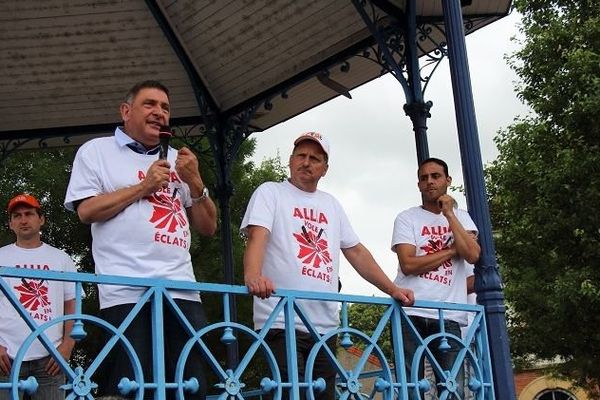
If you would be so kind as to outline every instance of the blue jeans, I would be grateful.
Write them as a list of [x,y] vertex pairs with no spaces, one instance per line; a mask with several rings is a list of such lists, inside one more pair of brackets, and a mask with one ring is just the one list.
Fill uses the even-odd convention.
[[[453,340],[447,340],[450,346],[450,350],[439,350],[440,340],[437,339],[430,342],[428,347],[433,355],[444,371],[451,371],[461,346]],[[407,381],[411,382],[412,362],[418,346],[407,326],[404,323],[402,330],[404,345],[404,353]],[[438,319],[433,319],[414,316],[409,317],[422,339],[440,332],[440,323]],[[456,392],[460,399],[464,399],[464,364],[456,375],[456,383],[457,387]],[[461,337],[460,325],[456,321],[444,320],[444,326],[445,332]],[[418,378],[420,380],[424,378],[424,367],[425,353],[423,353],[419,365]],[[433,383],[437,383],[438,397],[445,388],[438,385],[445,380],[435,375]],[[416,390],[411,388],[409,391],[409,399],[412,400],[423,398],[416,395]],[[450,394],[447,399],[457,399],[455,395]]]
[[[54,376],[48,375],[45,370],[51,356],[48,356],[37,360],[25,361],[21,364],[19,375],[19,379],[26,379],[30,376],[35,377],[39,386],[35,393],[25,397],[34,400],[63,400],[65,397],[65,392],[58,387],[65,383],[65,376],[62,372]],[[11,394],[11,390],[4,390],[0,389],[0,400],[8,400],[12,399]],[[0,373],[0,382],[9,382],[9,376]],[[23,399],[25,396],[21,392],[19,398]]]

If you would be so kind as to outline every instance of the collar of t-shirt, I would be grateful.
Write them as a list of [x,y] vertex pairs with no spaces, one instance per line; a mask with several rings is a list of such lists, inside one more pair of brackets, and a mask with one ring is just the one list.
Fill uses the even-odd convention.
[[150,149],[146,149],[144,145],[133,139],[122,130],[122,127],[117,127],[115,131],[115,137],[117,144],[121,147],[126,146],[136,153],[148,155],[156,155],[159,151],[160,145]]

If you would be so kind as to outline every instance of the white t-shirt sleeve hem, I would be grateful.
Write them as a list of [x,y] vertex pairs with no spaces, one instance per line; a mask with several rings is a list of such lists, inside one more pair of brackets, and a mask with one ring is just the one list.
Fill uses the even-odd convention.
[[102,193],[102,185],[99,178],[98,156],[96,151],[97,139],[86,143],[78,151],[74,161],[71,175],[67,190],[64,206],[71,211],[75,211],[74,203],[87,198],[96,196]]
[[270,232],[272,231],[274,211],[276,207],[276,197],[271,186],[271,182],[261,184],[255,191],[249,202],[243,219],[240,228],[240,233],[247,234],[247,228],[250,226],[260,226],[266,228]]

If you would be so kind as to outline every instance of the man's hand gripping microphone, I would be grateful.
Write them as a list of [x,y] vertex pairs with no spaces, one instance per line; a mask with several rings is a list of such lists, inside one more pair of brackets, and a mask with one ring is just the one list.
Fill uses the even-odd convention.
[[169,142],[172,136],[172,132],[169,126],[161,125],[159,129],[159,140],[160,144],[159,153],[159,160],[166,160],[168,154]]

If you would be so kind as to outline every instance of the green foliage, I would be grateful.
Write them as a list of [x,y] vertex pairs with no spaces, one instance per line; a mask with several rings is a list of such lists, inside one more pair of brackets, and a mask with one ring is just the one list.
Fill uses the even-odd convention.
[[[372,337],[372,335],[387,308],[387,306],[370,304],[361,304],[357,303],[352,305],[348,309],[348,317],[350,327],[357,329]],[[393,349],[391,337],[391,330],[389,322],[376,343],[382,350],[388,360],[393,360]],[[356,341],[353,337],[354,345],[362,349],[365,349],[365,343]]]
[[600,5],[598,1],[519,0],[514,3],[523,16],[524,47],[510,59],[521,80],[518,94],[535,112],[534,116],[520,119],[496,137],[500,155],[486,170],[498,255],[506,285],[505,294],[510,305],[509,322],[513,353],[518,363],[533,359],[562,360],[557,371],[588,387],[600,383],[600,271],[600,214],[595,210],[600,201],[600,122],[597,117],[600,106]]
[[[14,235],[8,228],[8,217],[6,209],[9,200],[17,194],[24,192],[31,193],[39,199],[46,219],[46,224],[42,229],[42,239],[47,243],[64,250],[75,257],[81,269],[84,266],[88,267],[92,266],[90,250],[91,239],[89,226],[81,224],[75,214],[67,211],[63,205],[64,198],[76,149],[72,148],[48,149],[22,151],[12,153],[0,166],[0,204],[3,210],[0,214],[0,222],[5,229],[0,230],[0,246],[14,242]],[[94,269],[83,268],[89,272]]]

